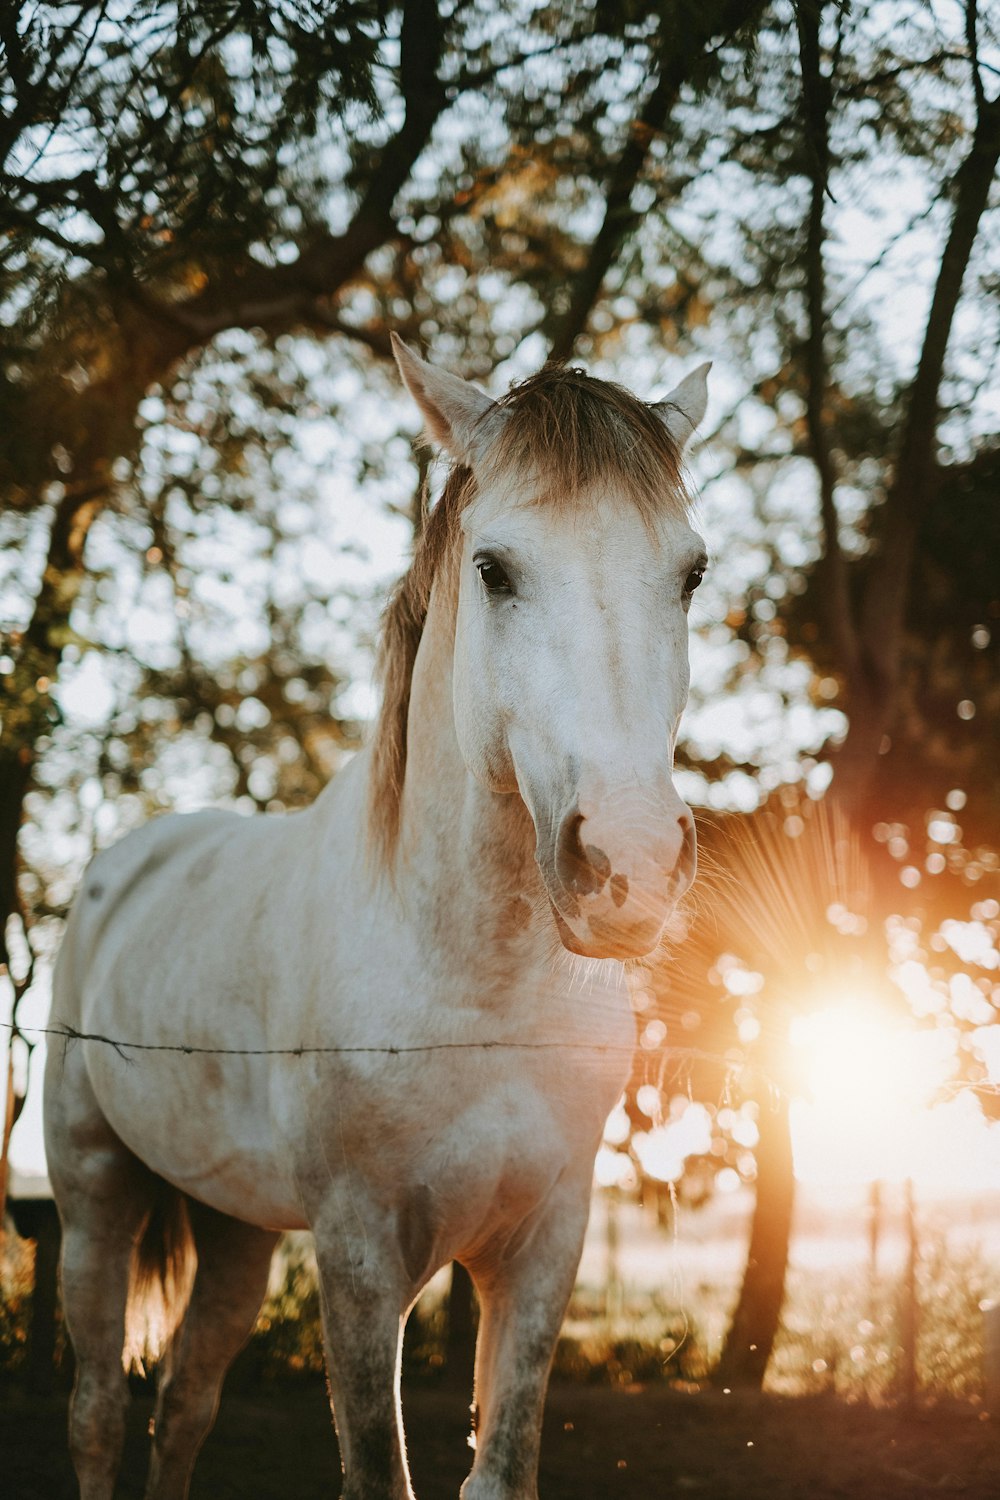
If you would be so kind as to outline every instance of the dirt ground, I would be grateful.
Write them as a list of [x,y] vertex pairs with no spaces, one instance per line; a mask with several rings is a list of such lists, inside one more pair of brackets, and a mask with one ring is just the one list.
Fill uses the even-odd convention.
[[[931,1494],[993,1500],[1000,1495],[1000,1420],[965,1406],[934,1407],[907,1413],[842,1404],[831,1398],[788,1399],[679,1393],[657,1387],[624,1391],[554,1384],[547,1409],[539,1490],[543,1500],[652,1500],[656,1497],[691,1496],[698,1500],[908,1500]],[[191,1500],[328,1500],[337,1495],[338,1456],[322,1387],[318,1383],[228,1396],[198,1463]],[[66,1397],[40,1398],[13,1391],[0,1395],[0,1493],[8,1500],[69,1500],[75,1493],[65,1442]],[[412,1470],[418,1500],[455,1500],[472,1458],[466,1443],[468,1422],[461,1394],[418,1386],[404,1395]],[[116,1500],[140,1500],[152,1401],[142,1394],[133,1401],[125,1462]]]

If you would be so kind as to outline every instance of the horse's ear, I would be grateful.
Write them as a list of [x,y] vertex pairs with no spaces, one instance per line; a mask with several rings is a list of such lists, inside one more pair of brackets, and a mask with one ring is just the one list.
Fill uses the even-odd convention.
[[651,408],[660,416],[678,447],[682,451],[705,415],[708,398],[707,377],[712,365],[710,361],[699,366],[666,397]]
[[423,414],[429,438],[441,444],[457,461],[471,466],[475,458],[476,438],[483,432],[480,423],[496,404],[477,387],[458,377],[431,365],[412,352],[393,331],[390,336],[394,354],[401,378]]

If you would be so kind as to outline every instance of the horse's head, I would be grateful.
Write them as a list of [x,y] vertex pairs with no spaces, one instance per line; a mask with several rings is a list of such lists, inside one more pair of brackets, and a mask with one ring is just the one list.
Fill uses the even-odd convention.
[[692,817],[671,779],[675,739],[688,692],[687,613],[706,563],[704,544],[687,522],[679,455],[705,410],[707,365],[690,376],[664,401],[649,407],[626,392],[573,371],[548,371],[496,403],[465,382],[429,366],[396,342],[400,369],[435,438],[472,472],[471,498],[461,511],[453,708],[459,745],[470,772],[492,792],[520,794],[535,825],[536,857],[563,944],[575,954],[634,959],[654,949],[673,906],[695,876],[696,849]]

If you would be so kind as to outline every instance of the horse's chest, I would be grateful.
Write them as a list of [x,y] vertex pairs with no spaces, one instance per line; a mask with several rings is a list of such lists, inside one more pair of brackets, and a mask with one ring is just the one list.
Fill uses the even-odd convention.
[[425,1241],[433,1240],[440,1258],[487,1253],[496,1244],[507,1243],[533,1222],[559,1185],[573,1177],[586,1192],[602,1125],[621,1085],[616,1078],[583,1075],[574,1081],[523,1065],[491,1078],[480,1076],[475,1087],[452,1091],[453,1112],[430,1122],[423,1142],[410,1158],[400,1220],[402,1244],[408,1261],[419,1259]]

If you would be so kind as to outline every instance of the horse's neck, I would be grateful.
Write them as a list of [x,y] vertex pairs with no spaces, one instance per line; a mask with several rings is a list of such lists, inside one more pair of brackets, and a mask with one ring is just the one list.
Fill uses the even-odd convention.
[[518,795],[491,793],[474,779],[464,763],[455,732],[452,693],[453,656],[453,606],[435,590],[414,668],[408,721],[407,752],[400,836],[400,855],[406,882],[413,881],[421,894],[452,925],[462,917],[481,945],[497,935],[503,941],[510,927],[523,931],[532,921],[552,925],[534,856],[535,831],[526,808]]
[[[478,1002],[490,1009],[516,1013],[529,1024],[552,1029],[563,1039],[570,1033],[627,1049],[633,1040],[634,1024],[618,963],[570,966],[559,942],[544,885],[534,857],[535,831],[528,811],[518,794],[493,794],[476,782],[465,765],[456,737],[452,693],[453,613],[439,596],[432,601],[413,674],[396,882],[397,893],[410,920],[434,946],[436,974],[449,974],[467,1005],[473,975]],[[543,991],[550,1001],[572,996],[571,1014],[558,1004],[538,1006]]]

